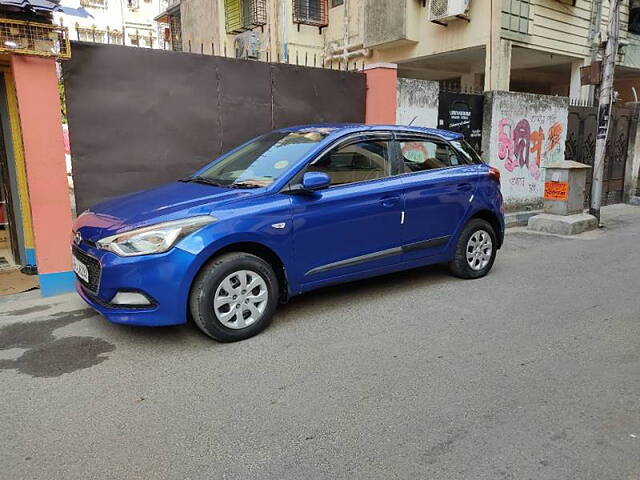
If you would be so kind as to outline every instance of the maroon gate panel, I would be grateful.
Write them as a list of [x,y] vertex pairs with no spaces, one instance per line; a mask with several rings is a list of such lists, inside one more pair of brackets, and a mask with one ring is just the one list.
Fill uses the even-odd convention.
[[72,59],[63,63],[76,201],[78,213],[103,199],[161,184],[186,176],[225,151],[255,136],[276,128],[306,123],[335,122],[362,123],[365,115],[365,78],[363,74],[322,69],[129,47],[72,42]]

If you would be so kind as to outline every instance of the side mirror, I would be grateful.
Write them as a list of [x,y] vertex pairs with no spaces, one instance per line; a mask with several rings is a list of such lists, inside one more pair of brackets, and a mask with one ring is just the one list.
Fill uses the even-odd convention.
[[329,186],[331,181],[329,176],[325,173],[321,172],[306,172],[303,177],[302,182],[302,186],[304,190],[310,191],[314,191],[319,190],[325,188]]
[[303,176],[301,183],[291,187],[289,191],[292,194],[308,195],[318,190],[328,187],[330,184],[330,177],[326,173],[320,172],[306,172]]

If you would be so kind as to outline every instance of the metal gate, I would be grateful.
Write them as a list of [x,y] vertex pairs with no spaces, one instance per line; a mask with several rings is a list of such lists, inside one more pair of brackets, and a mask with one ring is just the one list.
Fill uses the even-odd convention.
[[439,96],[438,127],[443,129],[461,133],[479,154],[481,151],[484,99],[484,95],[480,93],[465,93],[457,91],[441,90]]
[[[623,106],[614,106],[612,114],[605,158],[602,205],[607,205],[622,202],[624,186],[624,175],[627,156],[631,115],[631,109]],[[566,160],[574,160],[589,165],[593,167],[594,162],[597,124],[597,107],[569,106],[568,127],[565,154]],[[589,169],[585,202],[586,207],[590,204],[591,187],[593,171]]]
[[62,66],[68,112],[76,206],[78,212],[108,198],[173,181],[195,171],[229,149],[273,129],[308,123],[362,123],[365,119],[366,77],[361,73],[226,58],[208,55],[194,55],[150,49],[73,42],[73,57]]

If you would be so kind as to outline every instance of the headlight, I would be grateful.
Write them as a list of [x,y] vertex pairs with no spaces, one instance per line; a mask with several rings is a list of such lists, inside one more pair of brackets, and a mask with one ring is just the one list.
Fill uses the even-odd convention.
[[179,220],[166,222],[106,237],[96,242],[101,249],[108,250],[120,256],[128,256],[145,255],[165,252],[171,248],[181,239],[198,229],[217,220],[211,216],[200,216]]

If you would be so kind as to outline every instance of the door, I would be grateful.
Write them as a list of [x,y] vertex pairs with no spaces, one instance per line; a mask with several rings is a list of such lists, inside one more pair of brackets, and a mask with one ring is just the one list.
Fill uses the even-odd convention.
[[0,268],[11,266],[20,262],[18,239],[11,195],[11,185],[8,160],[7,159],[2,129],[0,125]]
[[478,168],[471,158],[467,158],[446,142],[434,139],[407,137],[398,137],[398,144],[404,173],[399,177],[403,181],[405,200],[405,210],[403,234],[407,260],[438,254],[443,252],[453,237],[470,206],[477,182]]
[[[602,204],[606,205],[623,202],[624,177],[628,146],[631,117],[631,110],[627,107],[614,106],[612,110],[606,150],[603,180]],[[597,129],[597,107],[570,106],[569,110],[567,136],[565,152],[565,159],[577,161],[592,166],[594,165],[595,148]],[[593,169],[589,169],[587,176],[585,207],[590,204]]]
[[367,138],[359,137],[342,143],[310,164],[306,171],[326,172],[331,179],[331,186],[311,195],[294,195],[292,203],[295,258],[295,278],[303,285],[385,266],[400,259],[401,243],[402,183],[398,176],[391,177],[391,135],[383,137]]

